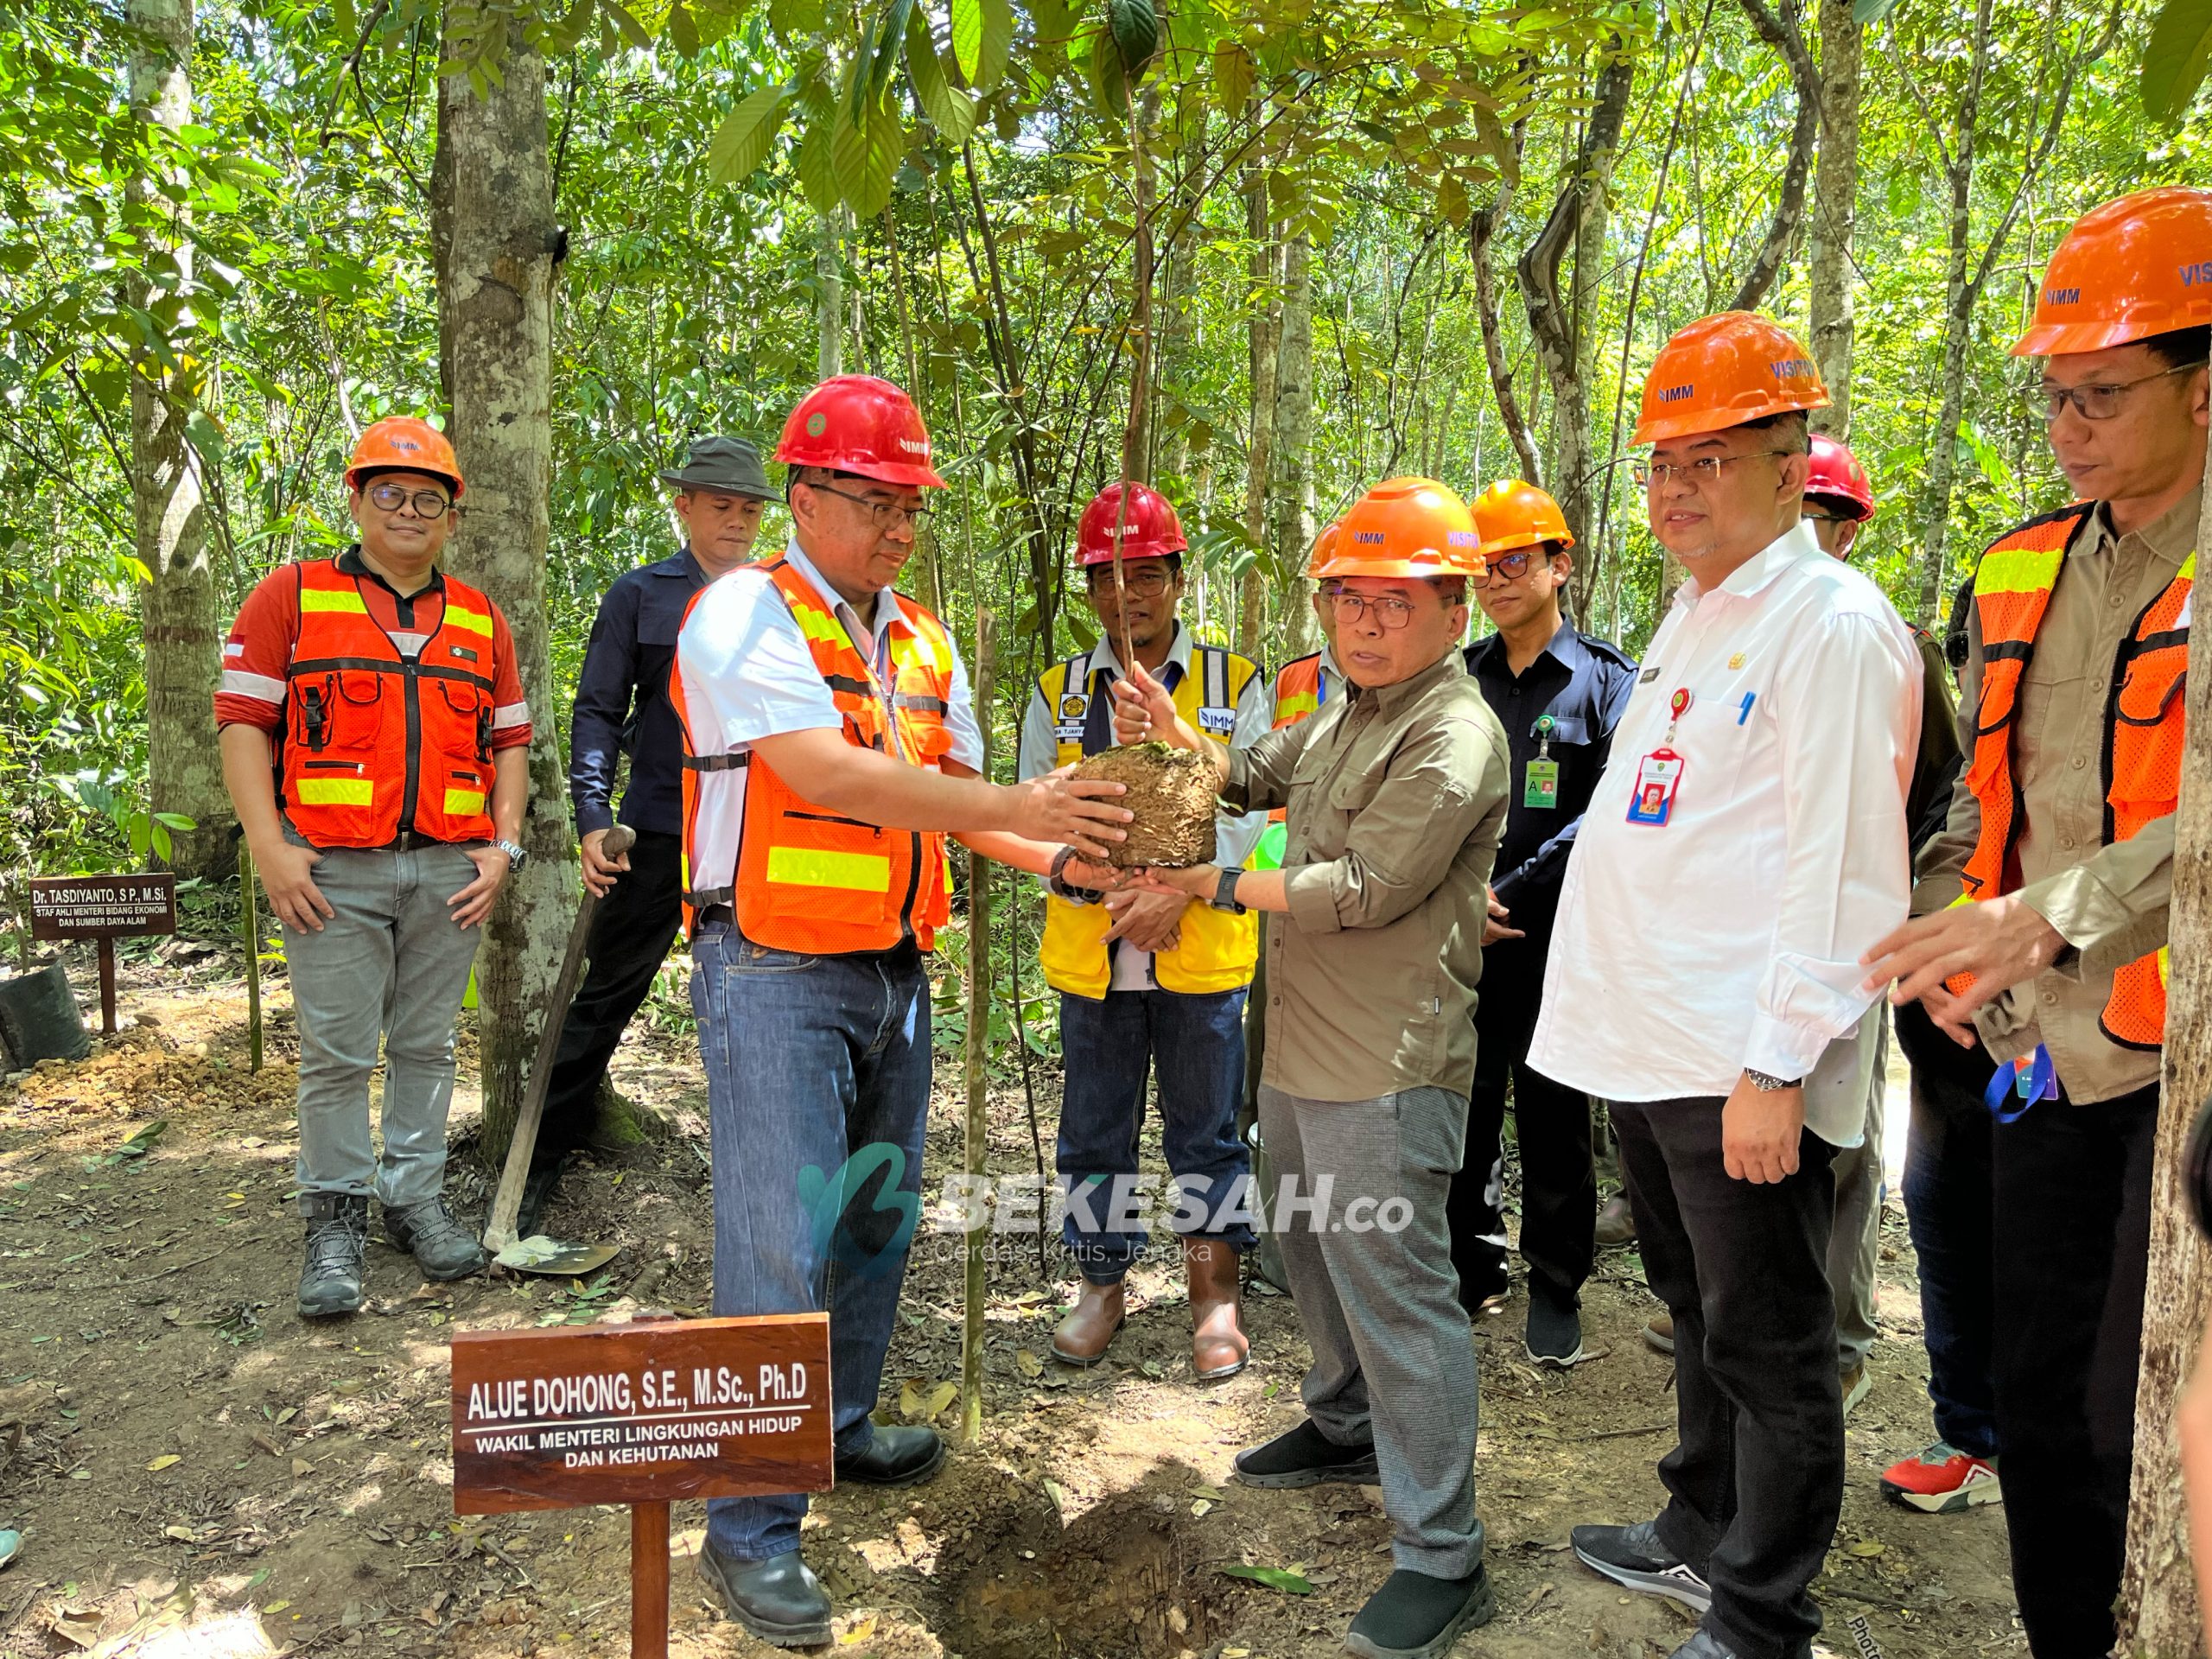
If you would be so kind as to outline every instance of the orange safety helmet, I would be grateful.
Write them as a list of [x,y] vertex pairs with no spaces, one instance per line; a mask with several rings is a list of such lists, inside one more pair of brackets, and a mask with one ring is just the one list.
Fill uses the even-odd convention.
[[1307,574],[1319,578],[1375,577],[1480,577],[1487,573],[1473,517],[1460,497],[1446,484],[1430,479],[1408,475],[1389,480],[1370,489],[1338,521],[1333,544],[1324,552],[1319,545]]
[[1079,520],[1076,547],[1080,564],[1086,567],[1113,563],[1117,517],[1122,518],[1121,550],[1123,559],[1162,557],[1188,550],[1175,510],[1164,495],[1146,484],[1132,482],[1125,516],[1122,505],[1122,486],[1118,481],[1102,490],[1086,506]]
[[1333,557],[1341,521],[1332,521],[1320,531],[1312,548],[1305,574],[1309,578],[1320,579],[1324,568]]
[[2139,192],[2099,206],[2079,218],[2051,255],[2038,296],[2033,324],[2011,349],[2014,356],[2049,356],[2103,350],[2168,332],[2212,324],[2212,191],[2186,187],[2164,187]]
[[1485,558],[1554,542],[1562,551],[1575,544],[1559,505],[1546,492],[1519,480],[1504,480],[1485,487],[1470,505],[1480,539],[1480,550]]
[[397,469],[423,472],[445,478],[452,484],[454,499],[458,501],[466,489],[455,453],[445,435],[419,417],[395,416],[378,420],[363,431],[358,439],[344,480],[349,489],[359,489],[362,475],[369,471]]
[[906,392],[889,381],[867,375],[845,375],[821,382],[787,417],[773,460],[795,467],[812,467],[848,473],[896,486],[944,488],[944,481],[931,467],[931,442],[918,408]]
[[1832,400],[1808,353],[1789,332],[1762,315],[1732,310],[1699,319],[1679,330],[1658,353],[1647,378],[1632,442],[1642,444],[1717,431],[1780,413],[1827,407]]

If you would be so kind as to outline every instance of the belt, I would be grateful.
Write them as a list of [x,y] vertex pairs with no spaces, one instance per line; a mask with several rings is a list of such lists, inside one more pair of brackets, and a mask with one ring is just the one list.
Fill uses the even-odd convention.
[[727,904],[717,904],[701,910],[696,917],[699,926],[720,925],[734,929],[734,908]]
[[480,844],[448,842],[417,830],[407,830],[401,832],[382,849],[400,852],[418,850],[429,848]]

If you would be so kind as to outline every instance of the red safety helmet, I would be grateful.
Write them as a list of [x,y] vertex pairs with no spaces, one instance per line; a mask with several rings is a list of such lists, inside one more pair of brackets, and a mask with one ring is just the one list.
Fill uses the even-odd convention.
[[944,487],[944,480],[930,467],[931,443],[919,411],[907,394],[890,382],[873,376],[847,375],[821,382],[787,417],[773,460],[795,467],[812,467],[851,474],[893,485],[916,487]]
[[1076,547],[1080,564],[1086,567],[1112,563],[1117,518],[1121,519],[1121,550],[1123,559],[1160,557],[1185,551],[1188,545],[1172,504],[1160,492],[1143,483],[1131,483],[1125,515],[1122,505],[1122,486],[1118,481],[1102,490],[1085,507],[1079,520]]
[[1816,499],[1830,506],[1839,517],[1856,522],[1870,520],[1875,514],[1874,494],[1866,472],[1847,446],[1825,435],[1812,435],[1809,474],[1803,494],[1808,502]]
[[364,474],[382,470],[417,471],[445,478],[452,485],[454,499],[459,500],[465,488],[455,452],[445,435],[419,417],[395,416],[378,420],[359,435],[344,479],[349,489],[359,489]]

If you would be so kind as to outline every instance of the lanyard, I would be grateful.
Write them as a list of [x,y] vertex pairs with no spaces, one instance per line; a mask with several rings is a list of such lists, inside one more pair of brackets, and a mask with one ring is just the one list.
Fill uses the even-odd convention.
[[[1984,1090],[1984,1103],[1998,1123],[2005,1126],[2018,1121],[2039,1101],[2056,1096],[2055,1066],[2046,1047],[2039,1043],[2031,1058],[1999,1065]],[[2007,1096],[2016,1096],[2018,1104],[2008,1105]]]

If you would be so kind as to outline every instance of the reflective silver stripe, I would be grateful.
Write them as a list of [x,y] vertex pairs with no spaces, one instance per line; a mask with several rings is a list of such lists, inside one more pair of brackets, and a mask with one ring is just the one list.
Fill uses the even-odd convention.
[[287,691],[285,682],[280,679],[233,669],[222,671],[219,690],[225,694],[242,696],[281,707],[285,701]]
[[493,727],[494,730],[502,730],[529,723],[530,711],[526,702],[499,706],[494,714]]

